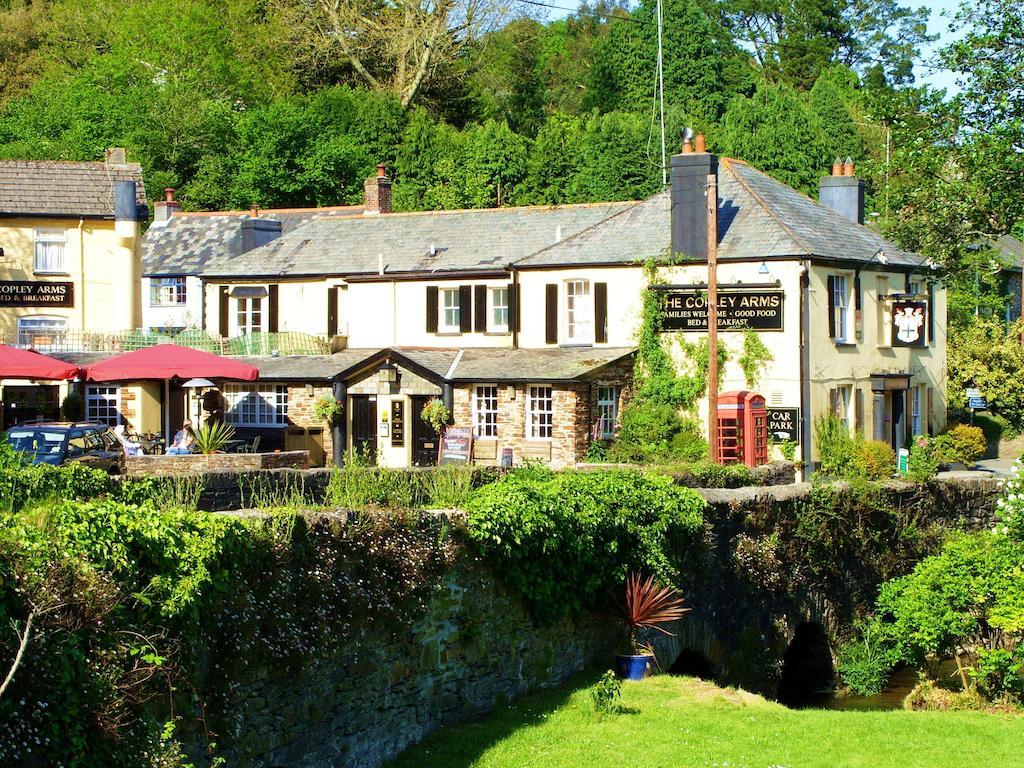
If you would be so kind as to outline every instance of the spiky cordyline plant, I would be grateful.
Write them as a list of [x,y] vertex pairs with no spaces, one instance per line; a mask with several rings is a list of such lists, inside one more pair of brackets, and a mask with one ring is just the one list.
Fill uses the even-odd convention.
[[208,422],[193,431],[193,437],[197,448],[204,454],[211,454],[219,452],[234,438],[235,431],[232,426],[222,422]]
[[656,584],[652,575],[645,579],[636,573],[631,573],[626,579],[626,600],[623,612],[623,618],[628,630],[631,650],[636,656],[643,648],[637,640],[640,629],[653,629],[670,636],[674,635],[659,625],[680,619],[691,610],[683,607],[684,600],[674,589]]

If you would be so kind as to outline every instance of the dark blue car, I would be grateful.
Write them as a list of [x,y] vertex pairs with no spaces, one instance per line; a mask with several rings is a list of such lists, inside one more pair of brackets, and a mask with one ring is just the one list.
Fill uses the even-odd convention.
[[122,474],[125,468],[125,454],[122,445],[107,425],[96,423],[30,422],[9,428],[4,434],[6,441],[17,451],[21,452],[33,463],[45,463],[59,466],[72,461],[76,461],[111,474]]

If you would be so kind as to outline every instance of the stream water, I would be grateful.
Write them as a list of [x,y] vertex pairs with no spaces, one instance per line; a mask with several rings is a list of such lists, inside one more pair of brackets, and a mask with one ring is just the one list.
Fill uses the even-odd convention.
[[[796,701],[783,702],[795,708],[818,708],[840,710],[871,711],[901,709],[904,699],[917,684],[919,679],[918,670],[911,668],[899,668],[891,675],[887,685],[881,693],[868,697],[856,695],[847,689],[834,686],[830,688],[808,693]],[[951,659],[939,664],[937,677],[939,684],[954,689],[959,689],[959,679],[955,662]]]

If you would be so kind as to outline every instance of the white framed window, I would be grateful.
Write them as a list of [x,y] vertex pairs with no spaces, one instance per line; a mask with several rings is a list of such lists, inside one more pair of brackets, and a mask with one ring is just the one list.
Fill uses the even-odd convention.
[[607,439],[614,436],[618,415],[619,388],[615,386],[598,386],[598,409],[599,431],[600,436]]
[[829,394],[830,398],[830,409],[844,424],[849,429],[851,420],[850,416],[852,397],[852,385],[844,385],[831,390]]
[[925,291],[923,282],[919,280],[911,280],[909,284],[909,294],[916,297],[920,297],[924,295]]
[[58,348],[64,344],[67,331],[67,320],[64,318],[36,316],[18,318],[18,344],[23,347],[32,347],[36,349],[53,349]]
[[834,338],[836,342],[846,342],[850,341],[849,326],[849,308],[848,279],[846,275],[833,275],[833,288],[832,303],[834,315],[834,326],[835,334]]
[[87,421],[103,423],[113,427],[118,426],[121,422],[121,417],[119,409],[120,392],[118,386],[88,386],[85,393],[86,409],[86,417]]
[[278,385],[260,384],[258,385],[225,385],[223,392],[226,407],[225,416],[227,422],[235,426],[248,427],[278,427],[287,425],[288,402],[287,385]]
[[508,330],[509,320],[508,287],[490,288],[490,330],[498,332],[504,332]]
[[876,318],[877,346],[882,347],[891,347],[891,306],[888,299],[889,289],[888,277],[878,277],[876,283]]
[[443,333],[460,333],[461,327],[460,288],[443,288],[438,290],[440,295],[439,310],[439,331]]
[[474,390],[473,409],[473,420],[476,436],[482,438],[497,437],[498,409],[498,388],[494,385],[477,385]]
[[566,313],[565,318],[567,339],[571,342],[579,342],[592,343],[594,338],[594,308],[590,280],[567,280],[565,284],[565,301]]
[[923,399],[921,386],[913,386],[909,392],[911,417],[910,420],[911,436],[923,435],[925,432],[923,421]]
[[262,331],[262,306],[263,302],[261,297],[241,297],[236,299],[237,305],[236,317],[237,331],[240,334],[258,333]]
[[60,229],[36,229],[34,233],[34,273],[66,273],[65,254],[65,248],[67,239],[66,230]]
[[533,439],[548,439],[552,437],[553,419],[553,387],[541,385],[529,385],[527,389],[526,417],[527,431],[527,437]]
[[186,288],[186,277],[164,277],[160,278],[150,278],[150,306],[178,306],[186,304],[187,293]]

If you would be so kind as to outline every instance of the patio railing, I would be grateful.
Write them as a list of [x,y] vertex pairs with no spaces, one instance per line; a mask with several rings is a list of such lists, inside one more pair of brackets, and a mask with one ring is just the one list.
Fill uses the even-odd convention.
[[93,332],[73,330],[41,329],[29,331],[22,331],[14,335],[0,333],[0,343],[50,353],[104,352],[129,352],[165,343],[171,343],[221,355],[249,356],[288,355],[312,355],[327,354],[331,351],[326,338],[309,334],[292,332],[280,333],[256,333],[227,338],[196,330],[185,330],[175,335],[163,334],[142,329],[117,332]]

